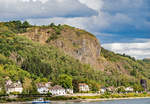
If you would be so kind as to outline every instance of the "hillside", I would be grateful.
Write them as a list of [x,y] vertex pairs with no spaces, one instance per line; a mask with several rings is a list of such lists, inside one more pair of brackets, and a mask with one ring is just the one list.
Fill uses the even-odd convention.
[[[142,60],[136,60],[129,56],[124,55],[116,54],[105,49],[101,47],[99,42],[97,38],[89,32],[66,25],[57,25],[51,24],[48,26],[33,26],[26,22],[22,23],[19,21],[13,21],[9,22],[4,22],[0,23],[0,62],[1,66],[16,65],[14,66],[19,67],[19,70],[24,70],[33,75],[29,78],[33,80],[40,78],[46,77],[50,81],[57,83],[59,75],[64,74],[70,75],[73,79],[73,84],[81,82],[85,82],[90,84],[91,88],[94,88],[95,85],[108,86],[131,86],[140,88],[141,87],[139,83],[140,79],[146,79],[148,82],[148,86],[150,83],[149,77],[150,75],[150,63],[146,62]],[[4,78],[3,77],[0,71],[0,78]],[[17,67],[15,71],[18,71]]]

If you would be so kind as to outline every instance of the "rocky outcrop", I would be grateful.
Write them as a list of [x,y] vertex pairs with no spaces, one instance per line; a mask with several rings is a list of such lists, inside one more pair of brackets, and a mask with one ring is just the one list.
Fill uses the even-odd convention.
[[56,35],[54,29],[53,29],[50,27],[42,29],[37,27],[38,28],[33,28],[29,30],[25,33],[23,34],[19,34],[25,36],[31,39],[31,40],[40,42],[40,43],[52,45],[62,50],[68,55],[73,57],[77,59],[83,63],[89,64],[93,66],[93,67],[98,69],[100,65],[99,66],[98,59],[100,57],[100,53],[101,49],[99,41],[95,36],[83,30],[78,29],[69,27],[67,26],[63,26],[63,28],[60,33],[57,37],[57,38],[50,40],[52,41],[47,42],[48,38],[49,38],[53,35]]

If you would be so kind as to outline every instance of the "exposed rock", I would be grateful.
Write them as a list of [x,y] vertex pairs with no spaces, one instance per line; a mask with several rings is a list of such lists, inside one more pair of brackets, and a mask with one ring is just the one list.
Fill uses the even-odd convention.
[[[48,44],[52,45],[62,50],[67,54],[77,59],[83,63],[89,64],[93,66],[95,68],[99,69],[100,67],[99,62],[97,61],[100,56],[100,51],[101,49],[99,41],[95,36],[85,31],[79,29],[73,28],[69,28],[64,26],[64,28],[61,32],[57,39],[51,40]],[[38,28],[33,28],[31,29],[27,32],[23,34],[19,34],[30,38],[31,40],[40,42],[41,43],[46,44],[46,42],[50,36],[52,36],[54,33],[55,32],[51,27],[43,29],[36,27]]]

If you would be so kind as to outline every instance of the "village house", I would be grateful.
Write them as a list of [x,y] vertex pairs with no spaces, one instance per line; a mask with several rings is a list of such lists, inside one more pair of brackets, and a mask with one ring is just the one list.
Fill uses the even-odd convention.
[[9,81],[6,81],[5,88],[7,94],[14,93],[12,92],[22,93],[23,89],[21,82],[19,81],[15,83],[14,84],[11,80],[7,80]]
[[85,83],[79,83],[78,88],[79,88],[79,92],[86,92],[90,91],[89,86]]
[[58,85],[56,85],[50,89],[50,93],[53,95],[65,95],[66,94],[66,90],[60,86]]
[[112,86],[109,87],[105,89],[109,92],[114,92],[115,90],[116,89]]
[[133,92],[134,90],[134,89],[130,87],[126,87],[125,90],[127,92]]
[[106,92],[106,88],[104,87],[103,87],[99,89],[99,93],[105,93]]
[[44,83],[38,83],[37,86],[37,91],[41,94],[45,94],[49,93],[49,89],[51,88],[51,82],[46,83],[42,82]]
[[73,94],[73,89],[65,89],[58,85],[56,85],[53,87],[51,86],[52,82],[45,83],[43,82],[41,83],[36,84],[37,88],[37,90],[40,94],[44,94],[51,93],[53,95],[62,95],[69,94]]

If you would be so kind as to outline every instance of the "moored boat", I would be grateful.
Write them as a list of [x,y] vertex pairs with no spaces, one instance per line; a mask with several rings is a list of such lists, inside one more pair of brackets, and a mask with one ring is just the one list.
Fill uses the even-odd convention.
[[33,101],[32,100],[32,104],[50,104],[51,102],[50,101],[46,101],[42,98],[38,98],[40,99],[37,99]]

